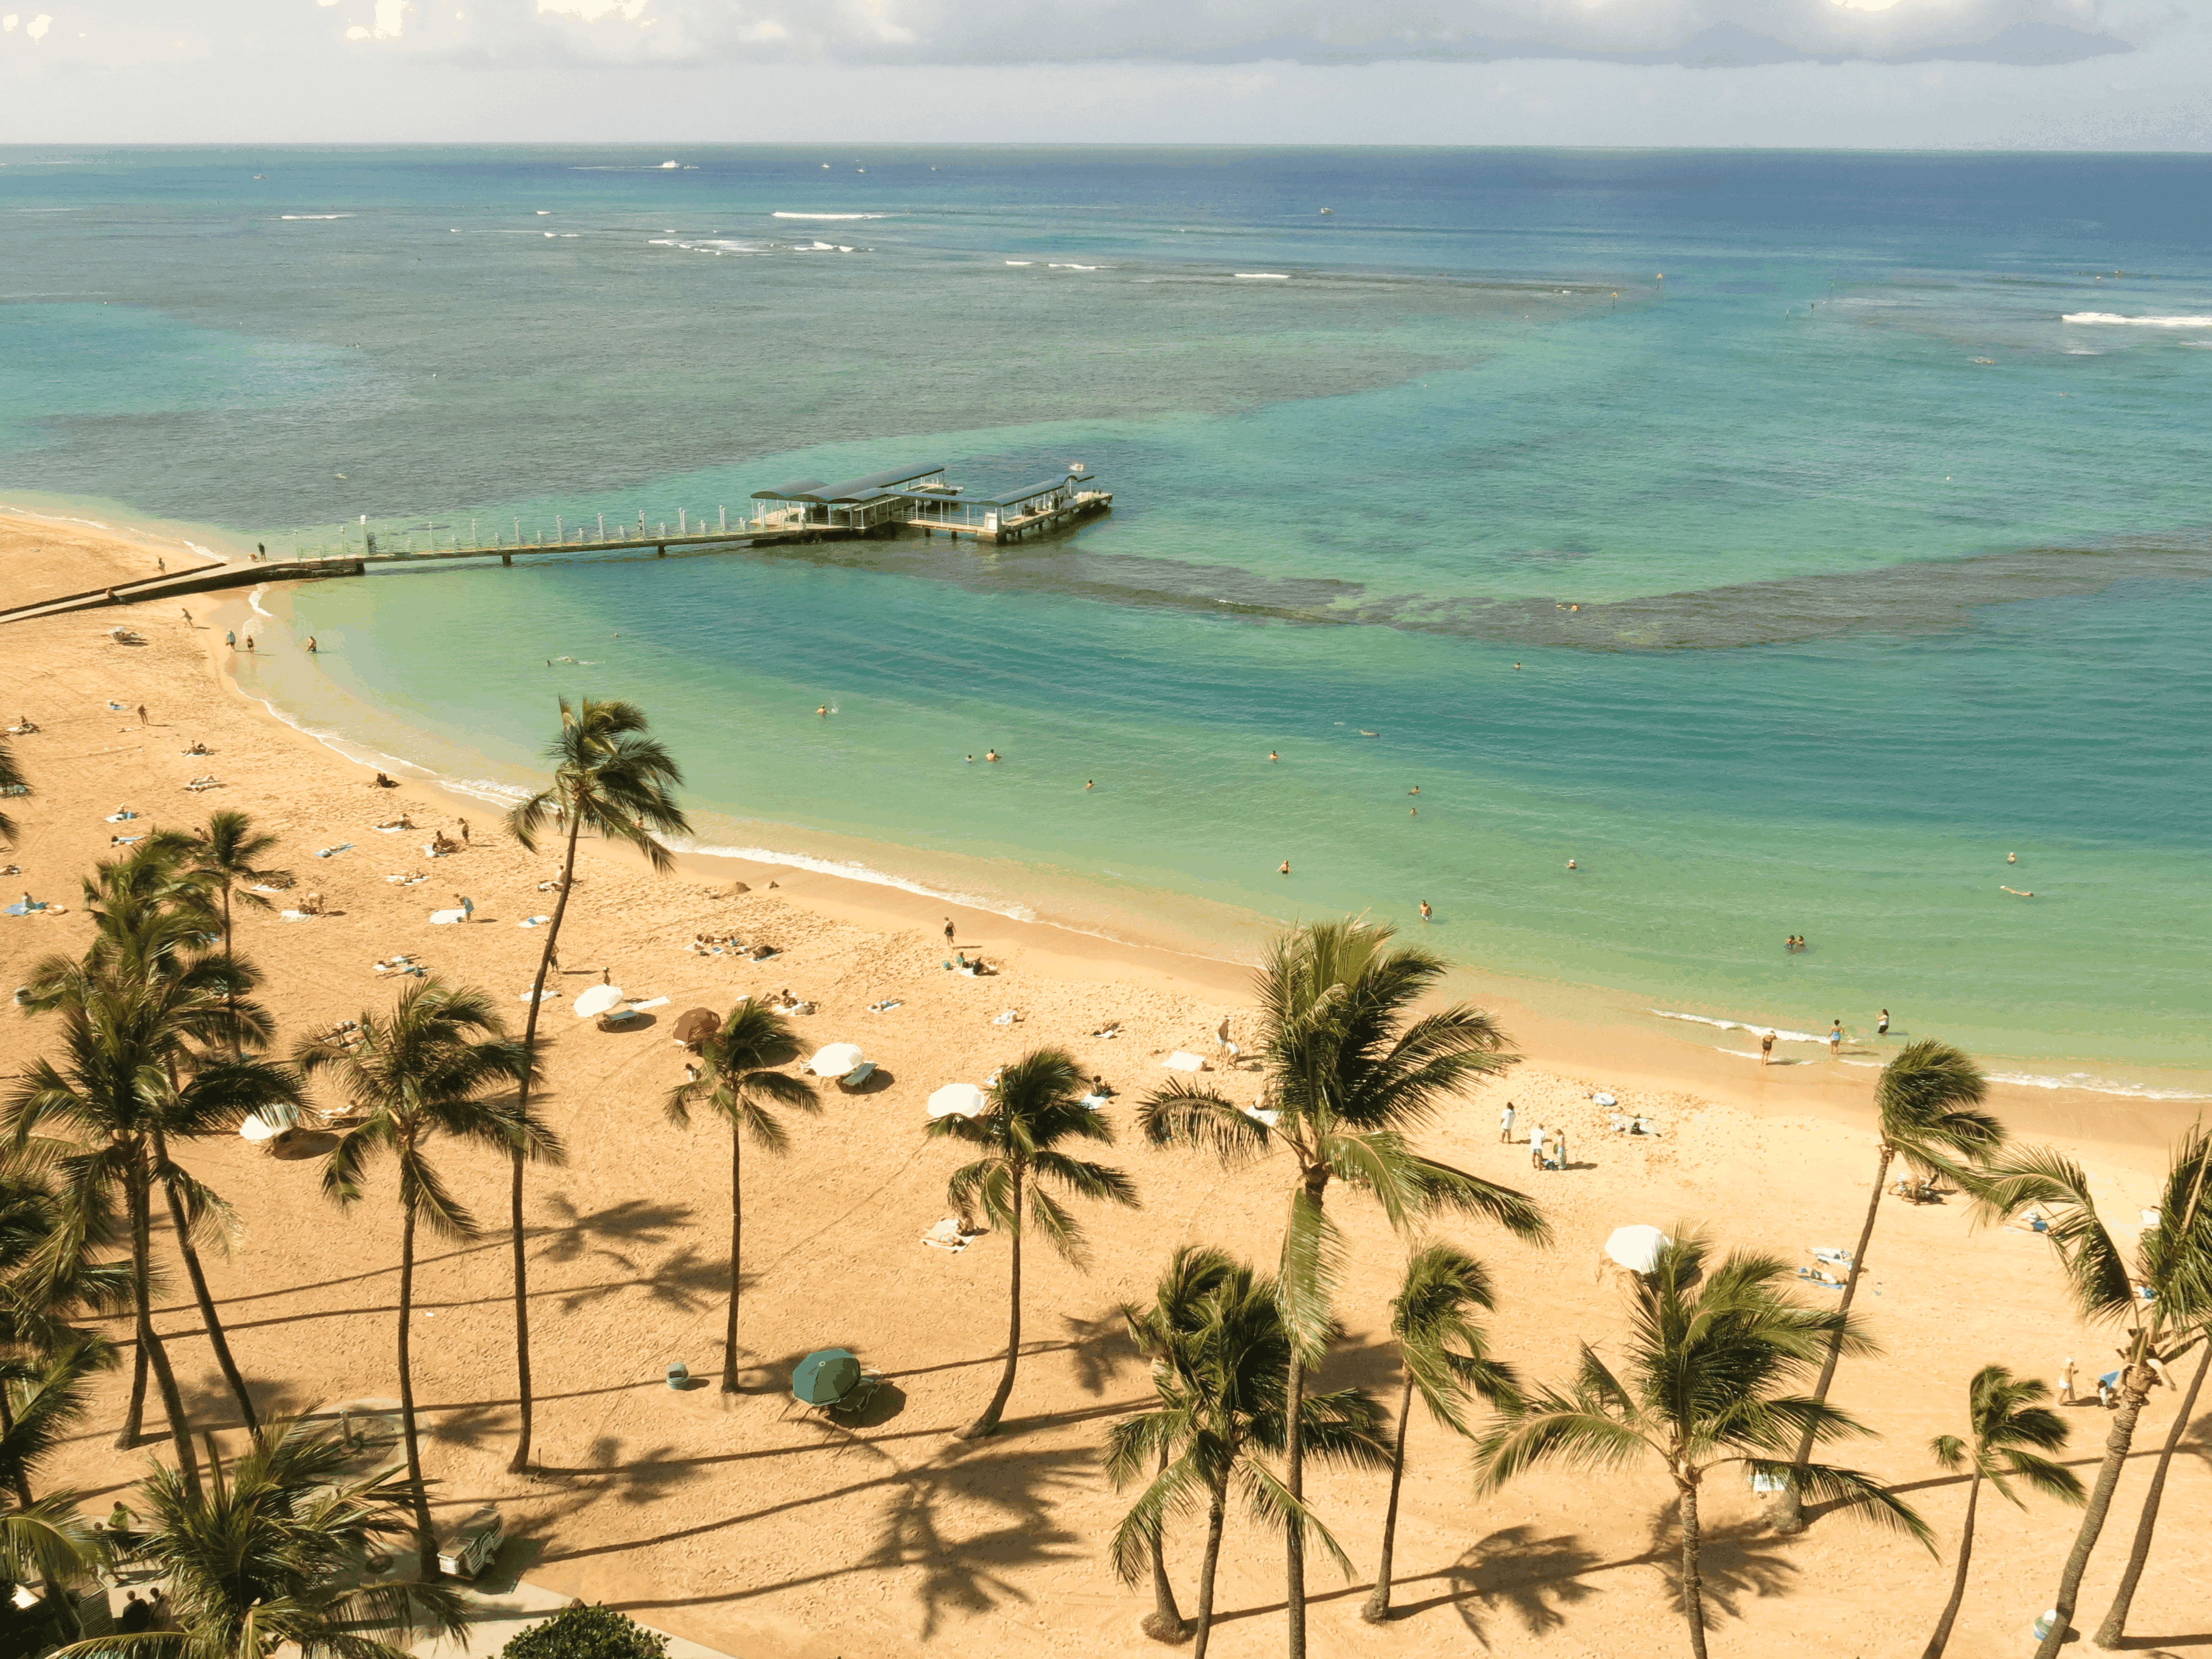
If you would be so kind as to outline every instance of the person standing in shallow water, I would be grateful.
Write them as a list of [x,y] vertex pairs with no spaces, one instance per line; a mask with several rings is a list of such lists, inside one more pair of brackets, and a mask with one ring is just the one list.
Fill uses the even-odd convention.
[[1884,1008],[1880,1011],[1877,1025],[1877,1034],[1886,1036],[1890,1029],[1891,1017],[1888,1010]]
[[1760,1042],[1760,1060],[1763,1066],[1771,1063],[1771,1058],[1776,1041],[1776,1033],[1770,1029],[1763,1034]]

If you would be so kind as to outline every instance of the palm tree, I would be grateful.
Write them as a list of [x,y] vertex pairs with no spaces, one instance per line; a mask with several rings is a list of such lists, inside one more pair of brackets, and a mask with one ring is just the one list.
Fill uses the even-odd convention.
[[[87,1237],[64,1213],[62,1200],[40,1174],[25,1167],[0,1165],[0,1358],[20,1364],[41,1362],[88,1342],[108,1346],[95,1333],[74,1322],[86,1314],[106,1316],[131,1308],[132,1277],[128,1263],[92,1261],[92,1253],[114,1243],[112,1230],[103,1226],[96,1237]],[[5,1395],[0,1393],[0,1437],[10,1427]]]
[[[1187,1392],[1194,1387],[1195,1339],[1205,1328],[1208,1312],[1206,1299],[1236,1272],[1236,1263],[1224,1251],[1185,1244],[1177,1249],[1148,1306],[1123,1304],[1121,1310],[1133,1344],[1150,1362],[1156,1388],[1164,1399],[1174,1399],[1178,1389]],[[1181,1613],[1165,1565],[1164,1535],[1155,1528],[1149,1547],[1155,1604],[1139,1626],[1151,1639],[1173,1644],[1188,1639],[1192,1627]],[[1164,1473],[1175,1448],[1164,1440],[1157,1446],[1158,1473]]]
[[981,1149],[984,1156],[955,1171],[947,1183],[948,1202],[964,1216],[980,1208],[994,1226],[1008,1236],[1011,1253],[1009,1334],[1005,1364],[997,1388],[984,1411],[959,1437],[966,1440],[988,1436],[996,1430],[1014,1385],[1020,1348],[1023,1242],[1026,1224],[1033,1222],[1066,1261],[1080,1267],[1086,1255],[1082,1231],[1073,1217],[1045,1188],[1054,1187],[1073,1196],[1138,1206],[1134,1186],[1124,1171],[1075,1158],[1058,1148],[1073,1139],[1110,1144],[1115,1137],[1103,1116],[1084,1104],[1087,1086],[1073,1058],[1062,1049],[1036,1050],[1002,1069],[980,1115],[933,1118],[926,1130],[931,1137],[952,1139]]
[[1433,1419],[1456,1434],[1471,1433],[1464,1413],[1471,1393],[1496,1406],[1517,1399],[1517,1380],[1510,1366],[1489,1358],[1486,1334],[1474,1316],[1493,1309],[1493,1293],[1487,1273],[1475,1259],[1447,1243],[1425,1246],[1410,1259],[1400,1292],[1393,1300],[1391,1331],[1398,1347],[1403,1382],[1390,1462],[1390,1484],[1376,1584],[1362,1611],[1367,1623],[1389,1620],[1393,1550],[1404,1466],[1407,1435],[1417,1389]]
[[2032,1210],[2043,1216],[2078,1314],[2087,1322],[2119,1327],[2124,1334],[2117,1407],[2101,1464],[2052,1603],[2056,1615],[2036,1659],[2055,1659],[2068,1635],[2083,1576],[2101,1531],[2142,1409],[2163,1366],[2191,1346],[2212,1315],[2212,1205],[2204,1188],[2212,1175],[2212,1139],[2199,1123],[2185,1133],[2170,1163],[2160,1198],[2159,1226],[2145,1231],[2131,1261],[2099,1216],[2087,1174],[2072,1160],[2046,1149],[2021,1149],[1994,1161],[1972,1187],[1982,1218],[2008,1219]]
[[1478,1443],[1477,1468],[1480,1486],[1490,1488],[1548,1461],[1607,1472],[1654,1458],[1665,1468],[1677,1492],[1681,1533],[1681,1596],[1693,1659],[1706,1659],[1705,1618],[1700,1564],[1699,1488],[1714,1468],[1734,1463],[1770,1480],[1796,1472],[1805,1489],[1928,1543],[1928,1528],[1911,1509],[1871,1476],[1843,1467],[1791,1462],[1791,1448],[1808,1429],[1817,1443],[1869,1431],[1838,1407],[1790,1390],[1816,1369],[1822,1349],[1836,1342],[1855,1356],[1872,1353],[1875,1346],[1842,1310],[1806,1308],[1786,1295],[1792,1272],[1778,1257],[1736,1251],[1708,1273],[1710,1249],[1705,1239],[1686,1232],[1664,1247],[1632,1294],[1626,1362],[1618,1372],[1586,1345],[1572,1385],[1534,1390]]
[[30,1478],[87,1413],[86,1385],[93,1372],[114,1365],[113,1348],[102,1339],[88,1336],[33,1364],[11,1358],[0,1364],[0,1480],[15,1502],[0,1513],[0,1573],[16,1583],[38,1578],[49,1613],[74,1630],[74,1611],[64,1587],[90,1565],[93,1556],[90,1529],[76,1512],[81,1496],[75,1492],[50,1493],[44,1500],[33,1498]]
[[743,1146],[748,1138],[763,1150],[781,1156],[788,1149],[787,1131],[768,1107],[774,1104],[818,1114],[820,1103],[813,1090],[799,1079],[773,1069],[796,1045],[790,1023],[760,1003],[747,998],[738,1002],[702,1046],[703,1073],[672,1091],[665,1109],[671,1122],[689,1128],[690,1103],[703,1097],[707,1107],[727,1124],[732,1133],[730,1285],[721,1382],[723,1393],[738,1393],[738,1322],[741,1270]]
[[2112,1650],[2124,1646],[2126,1620],[2147,1560],[2160,1506],[2169,1467],[2191,1422],[2201,1389],[2212,1366],[2212,1326],[2199,1328],[2196,1340],[2201,1352],[2197,1365],[2159,1455],[2147,1490],[2126,1566],[2108,1611],[2094,1639],[2100,1649]]
[[[1108,1474],[1118,1488],[1133,1484],[1160,1452],[1173,1454],[1130,1509],[1116,1532],[1113,1555],[1122,1580],[1134,1583],[1170,1517],[1205,1504],[1207,1534],[1200,1567],[1194,1659],[1205,1659],[1212,1624],[1216,1577],[1231,1486],[1240,1488],[1255,1518],[1313,1535],[1350,1577],[1353,1565],[1323,1525],[1256,1454],[1285,1454],[1289,1442],[1289,1352],[1295,1346],[1277,1285],[1236,1264],[1195,1304],[1199,1322],[1178,1344],[1179,1361],[1154,1371],[1158,1405],[1115,1424],[1109,1434]],[[1380,1468],[1389,1459],[1380,1405],[1361,1389],[1297,1395],[1304,1443],[1317,1458],[1352,1467]]]
[[[137,1340],[160,1388],[178,1459],[188,1484],[197,1479],[197,1459],[174,1375],[151,1318],[150,1194],[155,1185],[173,1173],[160,1145],[164,1127],[195,1133],[265,1109],[287,1113],[298,1097],[297,1085],[286,1073],[259,1060],[215,1060],[180,1078],[171,1071],[179,1024],[190,1026],[195,1010],[177,981],[101,990],[63,1009],[63,1064],[42,1058],[24,1073],[0,1109],[0,1132],[18,1155],[31,1154],[52,1164],[63,1188],[64,1241],[56,1244],[58,1260],[68,1261],[110,1225],[109,1194],[121,1193],[131,1249]],[[131,1444],[141,1426],[134,1408],[118,1444]]]
[[[1877,1167],[1863,1226],[1841,1294],[1838,1309],[1848,1314],[1856,1296],[1893,1162],[1901,1157],[1913,1174],[1923,1179],[1942,1173],[1966,1186],[1970,1166],[1989,1157],[2003,1144],[2007,1132],[2000,1121],[1980,1109],[1988,1091],[1985,1078],[1967,1054],[1933,1038],[1910,1042],[1881,1070],[1875,1093],[1877,1117]],[[1773,1521],[1777,1531],[1793,1534],[1805,1526],[1801,1487],[1793,1477],[1779,1496]],[[1811,1395],[1815,1401],[1826,1401],[1842,1350],[1832,1340]],[[1804,1463],[1814,1451],[1809,1434],[1799,1444],[1795,1462]]]
[[[660,742],[647,735],[648,721],[642,710],[628,702],[581,699],[574,706],[560,698],[561,729],[544,751],[556,769],[551,784],[509,812],[507,826],[526,851],[533,852],[548,822],[565,831],[559,887],[532,985],[522,1042],[529,1066],[519,1095],[519,1109],[526,1114],[537,1072],[537,1035],[540,1008],[573,884],[578,837],[586,828],[603,839],[626,841],[643,853],[654,872],[665,874],[673,859],[659,836],[689,835],[690,826],[670,792],[682,783],[681,769]],[[523,1158],[519,1147],[510,1159],[510,1225],[519,1410],[518,1441],[507,1471],[519,1474],[529,1467],[533,1429],[533,1402],[527,1303]]]
[[233,903],[264,910],[272,908],[268,899],[254,889],[254,884],[289,885],[294,878],[289,871],[260,866],[258,862],[276,848],[278,837],[255,830],[247,814],[233,809],[213,811],[207,826],[181,853],[182,875],[221,895],[221,945],[227,963],[234,958]]
[[[1410,1232],[1426,1214],[1447,1211],[1487,1217],[1526,1240],[1547,1241],[1549,1231],[1535,1205],[1521,1194],[1415,1153],[1408,1139],[1462,1090],[1516,1063],[1489,1015],[1460,1004],[1416,1018],[1413,1010],[1446,971],[1441,958],[1419,949],[1388,950],[1391,928],[1350,921],[1309,926],[1273,940],[1255,979],[1262,1009],[1264,1092],[1276,1118],[1273,1127],[1212,1090],[1179,1080],[1152,1094],[1140,1108],[1139,1124],[1152,1145],[1201,1146],[1230,1164],[1282,1146],[1296,1164],[1277,1284],[1291,1333],[1285,1484],[1292,1498],[1303,1494],[1302,1415],[1296,1407],[1304,1374],[1324,1353],[1341,1254],[1340,1239],[1323,1206],[1329,1182],[1337,1179],[1377,1199],[1394,1228]],[[1285,1538],[1291,1659],[1304,1659],[1306,1646],[1303,1533],[1291,1528]]]
[[2040,1380],[2015,1378],[2005,1366],[1992,1364],[1978,1372],[1968,1385],[1968,1437],[1939,1436],[1930,1443],[1931,1455],[1945,1470],[1972,1469],[1953,1589],[1922,1659],[1942,1659],[1967,1587],[1979,1492],[1984,1480],[2019,1508],[2026,1506],[2007,1481],[2015,1476],[2046,1495],[2080,1505],[2086,1497],[2079,1479],[2063,1466],[2039,1455],[2063,1448],[2070,1431],[2063,1418],[2044,1404],[2051,1395]]
[[[0,792],[31,793],[31,787],[7,738],[0,736]],[[12,817],[0,811],[0,842],[14,845],[18,828]]]
[[[198,840],[182,832],[159,832],[125,860],[100,863],[85,884],[85,897],[100,930],[82,960],[51,957],[33,969],[27,1002],[33,1012],[77,1006],[105,988],[158,988],[168,1004],[171,1028],[161,1063],[174,1093],[185,1073],[219,1049],[242,1062],[247,1048],[263,1046],[274,1029],[264,1009],[246,999],[258,984],[258,973],[225,945],[219,957],[206,949],[216,914],[209,896],[211,877],[185,866],[201,848]],[[153,1156],[171,1221],[217,1365],[248,1428],[256,1422],[251,1396],[230,1350],[194,1243],[195,1230],[209,1231],[227,1247],[232,1222],[228,1207],[170,1158],[167,1139],[226,1132],[236,1127],[235,1116],[204,1121],[171,1117],[152,1124]],[[143,1350],[136,1358],[126,1435],[137,1436],[145,1391],[148,1360]]]
[[422,1474],[409,1357],[416,1241],[421,1224],[444,1238],[474,1237],[477,1224],[429,1161],[429,1147],[441,1136],[537,1160],[558,1161],[562,1152],[556,1133],[514,1100],[487,1098],[488,1091],[520,1082],[529,1073],[529,1059],[521,1042],[507,1036],[489,996],[479,990],[452,987],[431,976],[404,988],[388,1016],[364,1010],[351,1046],[331,1036],[301,1043],[295,1061],[305,1076],[331,1076],[362,1121],[344,1131],[325,1160],[324,1193],[343,1208],[359,1200],[368,1163],[387,1152],[397,1163],[402,1218],[397,1352],[402,1427],[423,1576],[436,1577],[436,1549]]
[[421,1498],[395,1468],[356,1474],[356,1444],[297,1419],[269,1424],[253,1434],[250,1449],[227,1471],[216,1464],[204,1493],[158,1467],[140,1487],[151,1531],[143,1553],[167,1582],[170,1607],[179,1630],[100,1638],[65,1647],[50,1659],[99,1659],[121,1653],[149,1659],[266,1659],[281,1650],[296,1650],[301,1659],[406,1659],[408,1645],[424,1637],[462,1640],[467,1627],[459,1596],[443,1585],[392,1577],[363,1581],[362,1563],[409,1529],[406,1505]]

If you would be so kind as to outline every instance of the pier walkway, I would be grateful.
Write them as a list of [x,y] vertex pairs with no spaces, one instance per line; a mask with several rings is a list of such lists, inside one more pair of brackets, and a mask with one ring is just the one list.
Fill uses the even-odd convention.
[[942,465],[914,465],[828,486],[807,478],[754,493],[751,515],[731,525],[726,507],[711,517],[680,510],[675,524],[608,526],[605,514],[573,527],[560,515],[549,533],[510,519],[514,534],[483,540],[474,520],[465,534],[457,525],[430,522],[343,525],[330,545],[295,545],[293,557],[203,565],[129,582],[0,607],[0,624],[112,605],[182,599],[196,594],[262,584],[362,576],[372,568],[495,558],[511,567],[517,558],[557,555],[744,550],[921,532],[994,544],[1045,534],[1111,509],[1113,496],[1078,462],[1062,474],[1011,494],[981,499],[945,481]]

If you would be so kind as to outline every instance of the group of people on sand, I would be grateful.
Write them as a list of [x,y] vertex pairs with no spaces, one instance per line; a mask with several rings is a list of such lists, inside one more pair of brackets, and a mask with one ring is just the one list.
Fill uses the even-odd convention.
[[[1548,1127],[1540,1123],[1530,1127],[1525,1134],[1533,1170],[1564,1171],[1569,1168],[1567,1137],[1564,1127]],[[1500,1111],[1500,1144],[1512,1143],[1516,1138],[1516,1109],[1510,1099]]]

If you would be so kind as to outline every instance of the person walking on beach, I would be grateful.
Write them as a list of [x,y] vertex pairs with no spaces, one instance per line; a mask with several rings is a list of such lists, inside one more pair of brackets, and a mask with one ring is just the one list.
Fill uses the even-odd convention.
[[1555,1133],[1555,1154],[1558,1169],[1564,1173],[1568,1167],[1568,1144],[1566,1133],[1563,1127]]
[[2075,1401],[2076,1364],[2073,1357],[2069,1356],[2063,1363],[2059,1371],[2059,1382],[2058,1403],[2062,1405],[2073,1405]]
[[465,818],[458,818],[457,823],[464,845],[469,844],[470,832],[468,823]]
[[1541,1170],[1547,1132],[1541,1124],[1532,1126],[1528,1132],[1528,1141],[1533,1170]]
[[307,653],[315,655],[318,652],[318,647],[315,636],[311,635],[306,640],[305,647]]
[[1832,1059],[1838,1056],[1844,1038],[1843,1030],[1839,1019],[1832,1022],[1832,1029],[1826,1040],[1830,1048]]
[[254,653],[255,647],[253,637],[250,634],[245,639],[245,649],[249,653]]
[[237,644],[237,641],[234,630],[226,629],[226,647],[235,650]]
[[1763,1066],[1769,1064],[1777,1037],[1774,1030],[1767,1030],[1762,1036],[1760,1042],[1760,1060]]
[[142,729],[145,727],[148,724],[147,710],[144,705],[138,705],[137,710],[137,714]]
[[943,932],[948,948],[954,947],[956,938],[956,927],[951,918],[947,917],[945,921]]
[[1510,1100],[1504,1103],[1500,1118],[1500,1144],[1507,1144],[1512,1140],[1516,1115],[1515,1104]]

